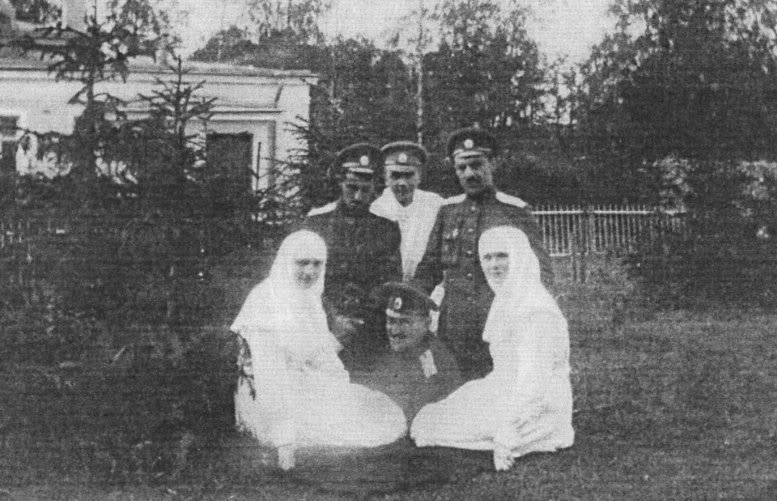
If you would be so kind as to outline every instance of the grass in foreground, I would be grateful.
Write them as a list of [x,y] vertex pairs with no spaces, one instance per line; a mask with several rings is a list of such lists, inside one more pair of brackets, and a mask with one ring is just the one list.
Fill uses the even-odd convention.
[[[518,461],[513,471],[497,474],[488,469],[488,456],[462,455],[443,450],[429,451],[396,474],[420,478],[424,468],[431,468],[427,483],[374,497],[401,499],[777,499],[777,350],[773,350],[777,313],[737,313],[692,314],[681,312],[645,315],[625,310],[600,283],[571,286],[560,302],[570,318],[576,437],[574,448],[554,454],[531,455]],[[176,428],[173,423],[156,421],[153,412],[166,396],[152,393],[140,398],[126,387],[128,379],[112,381],[113,398],[103,398],[94,393],[109,387],[100,382],[53,380],[49,374],[30,372],[24,378],[5,377],[1,403],[3,443],[0,470],[3,492],[15,499],[327,499],[367,496],[370,482],[345,494],[319,480],[326,463],[320,463],[317,478],[314,457],[295,476],[284,475],[264,465],[263,452],[231,433],[209,433],[207,422],[192,430]],[[341,464],[363,473],[382,460],[363,456]],[[436,477],[435,463],[449,471]],[[33,387],[48,388],[44,391],[29,391]]]

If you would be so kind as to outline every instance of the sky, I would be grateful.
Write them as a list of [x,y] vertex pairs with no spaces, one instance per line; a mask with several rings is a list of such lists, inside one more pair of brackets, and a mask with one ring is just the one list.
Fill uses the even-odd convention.
[[[571,62],[581,61],[586,57],[589,48],[600,40],[604,33],[614,25],[614,21],[606,15],[609,0],[527,0],[534,8],[537,18],[528,27],[530,33],[538,43],[542,51],[551,58],[566,54]],[[416,8],[421,0],[333,0],[332,11],[323,22],[322,29],[329,36],[341,35],[346,36],[363,35],[380,43],[397,27],[402,17]],[[180,24],[180,33],[183,38],[183,52],[187,53],[203,45],[214,33],[240,20],[242,0],[175,0],[180,8],[188,12],[187,20]],[[431,4],[433,0],[426,0],[426,5]]]

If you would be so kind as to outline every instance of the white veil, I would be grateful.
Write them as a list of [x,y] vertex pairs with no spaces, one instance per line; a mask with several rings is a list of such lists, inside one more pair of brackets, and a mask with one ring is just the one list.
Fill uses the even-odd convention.
[[[277,336],[276,342],[292,351],[306,350],[325,343],[332,344],[334,338],[329,334],[326,317],[322,306],[321,297],[324,287],[324,280],[327,252],[324,240],[312,231],[303,230],[292,233],[284,239],[274,261],[268,277],[252,290],[232,325],[231,330],[240,334],[251,344],[251,337],[261,332],[270,333]],[[294,278],[295,262],[303,259],[313,259],[322,261],[321,273],[317,281],[308,288],[301,288]]]
[[478,249],[480,260],[488,253],[505,252],[509,257],[509,268],[506,276],[500,285],[487,278],[488,282],[495,294],[483,332],[483,340],[491,343],[502,338],[503,334],[516,327],[516,322],[520,322],[520,318],[531,311],[546,311],[564,318],[555,301],[542,284],[539,261],[531,247],[527,236],[517,228],[505,226],[498,226],[485,231],[480,237]]

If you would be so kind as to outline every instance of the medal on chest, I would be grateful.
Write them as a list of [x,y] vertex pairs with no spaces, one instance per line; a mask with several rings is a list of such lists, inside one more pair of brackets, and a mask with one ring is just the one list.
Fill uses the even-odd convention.
[[419,358],[425,378],[428,379],[437,374],[437,370],[432,352],[427,349]]

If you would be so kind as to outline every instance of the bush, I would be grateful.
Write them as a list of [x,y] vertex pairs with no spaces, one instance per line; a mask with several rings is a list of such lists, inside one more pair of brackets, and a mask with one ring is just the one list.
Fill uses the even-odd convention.
[[638,279],[645,292],[660,305],[676,307],[697,306],[716,301],[754,305],[773,304],[777,296],[777,267],[775,261],[774,231],[770,226],[777,211],[777,174],[768,164],[700,163],[684,162],[686,170],[682,184],[673,183],[683,194],[681,202],[687,209],[685,227],[679,231],[656,229],[653,240],[643,242],[629,260],[631,274]]

